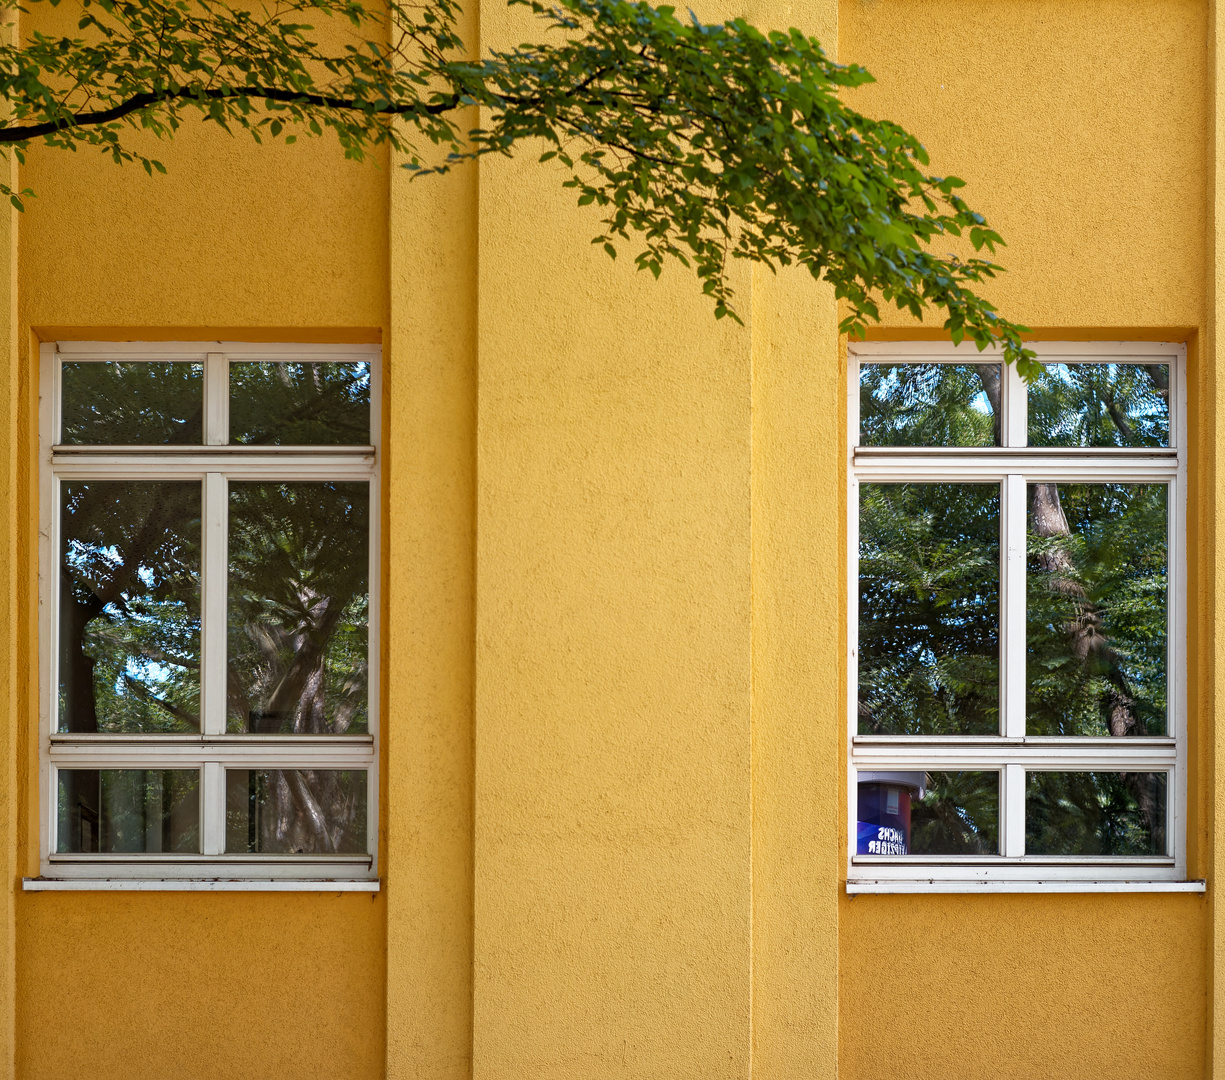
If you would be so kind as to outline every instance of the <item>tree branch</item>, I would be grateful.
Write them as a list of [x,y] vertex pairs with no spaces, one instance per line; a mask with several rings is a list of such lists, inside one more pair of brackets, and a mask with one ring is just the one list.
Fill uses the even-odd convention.
[[174,101],[231,100],[244,98],[270,100],[292,105],[362,112],[379,115],[402,116],[418,114],[439,115],[457,108],[462,97],[455,92],[442,101],[430,105],[418,102],[402,105],[391,103],[371,108],[356,99],[298,92],[269,87],[235,87],[228,89],[183,88],[177,91],[149,92],[137,93],[119,104],[108,109],[69,114],[59,119],[42,123],[0,128],[0,145],[11,145],[74,128],[105,125],[155,105]]

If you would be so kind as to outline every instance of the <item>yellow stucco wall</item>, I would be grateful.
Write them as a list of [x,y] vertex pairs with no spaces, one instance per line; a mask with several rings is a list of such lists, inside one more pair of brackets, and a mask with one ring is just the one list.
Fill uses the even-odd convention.
[[[33,153],[20,178],[40,194],[0,239],[17,238],[0,335],[11,361],[0,384],[0,488],[15,526],[0,548],[0,703],[0,811],[0,856],[12,882],[37,870],[35,798],[33,344],[41,336],[197,336],[382,340],[386,344],[382,891],[378,895],[11,893],[0,936],[0,1076],[65,1077],[724,1078],[1203,1077],[1210,1048],[1212,958],[1224,937],[1204,896],[845,896],[845,359],[832,295],[805,276],[735,269],[745,327],[716,322],[689,274],[672,266],[657,283],[589,245],[598,220],[527,154],[412,183],[400,169],[346,163],[330,142],[264,148],[193,126],[157,151],[171,172],[156,179],[93,156]],[[1171,337],[1190,342],[1193,395],[1191,872],[1212,875],[1215,671],[1216,510],[1215,293],[1210,287],[1215,12],[1189,0],[752,0],[744,12],[763,27],[801,26],[879,77],[854,103],[907,124],[1010,241],[992,298],[1042,336]],[[526,39],[524,17],[493,3],[464,27],[487,46]],[[891,314],[884,334],[919,332]]]

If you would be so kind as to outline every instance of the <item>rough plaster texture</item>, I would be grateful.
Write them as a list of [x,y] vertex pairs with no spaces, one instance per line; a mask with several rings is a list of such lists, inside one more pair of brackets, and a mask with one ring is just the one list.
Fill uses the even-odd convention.
[[[1194,0],[968,0],[843,0],[839,28],[839,58],[866,66],[879,80],[849,98],[863,112],[896,120],[918,135],[931,155],[933,171],[964,178],[969,199],[1009,243],[1000,255],[1008,270],[988,291],[1018,321],[1034,327],[1202,327],[1205,314],[1207,99],[1207,6]],[[888,324],[907,325],[895,311]]]
[[388,753],[386,832],[388,925],[387,1077],[448,1080],[471,1077],[472,1015],[473,688],[477,230],[478,186],[475,166],[429,181],[411,181],[405,170],[393,170],[391,192],[391,330],[387,390],[389,420],[385,462],[388,508],[385,547],[387,561]]

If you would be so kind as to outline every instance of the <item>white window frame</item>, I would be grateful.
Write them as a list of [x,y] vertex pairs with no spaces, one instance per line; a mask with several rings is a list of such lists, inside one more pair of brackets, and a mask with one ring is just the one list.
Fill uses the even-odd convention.
[[[198,887],[377,888],[379,780],[379,664],[381,349],[378,345],[282,344],[227,342],[62,342],[40,346],[39,739],[40,879],[26,879],[25,888],[98,887]],[[203,496],[201,590],[201,732],[197,735],[124,735],[56,732],[56,724],[59,498],[61,479],[199,479]],[[370,484],[369,601],[369,734],[334,736],[256,736],[226,733],[226,616],[228,480],[361,480]],[[57,854],[57,771],[61,768],[200,769],[202,854]],[[357,855],[275,855],[225,854],[225,767],[244,769],[297,768],[365,770],[367,777],[367,853]],[[157,359],[204,364],[204,446],[67,446],[59,444],[61,363]],[[321,447],[228,445],[229,363],[242,362],[369,362],[371,374],[371,445]]]
[[[1146,342],[1045,342],[1029,344],[1042,362],[1169,363],[1171,445],[1167,448],[1031,448],[1026,445],[1025,385],[1013,366],[1004,364],[998,351],[979,352],[973,345],[938,342],[852,342],[848,348],[848,705],[847,892],[852,892],[1186,888],[1202,890],[1202,882],[1186,883],[1187,746],[1186,613],[1186,350],[1183,344]],[[1047,479],[1064,482],[1147,481],[1169,483],[1168,646],[1168,736],[1111,738],[1033,737],[1025,734],[1026,615],[1025,610],[1027,482]],[[1001,496],[1000,698],[1002,734],[989,737],[874,736],[858,734],[858,511],[860,482],[965,481],[999,481]],[[1169,855],[1162,857],[1066,857],[1024,855],[1024,779],[1026,770],[1166,771]],[[996,856],[877,856],[856,854],[857,778],[859,771],[953,771],[965,769],[1000,772],[1000,854]],[[1003,411],[1000,448],[859,447],[859,362],[1001,363]]]

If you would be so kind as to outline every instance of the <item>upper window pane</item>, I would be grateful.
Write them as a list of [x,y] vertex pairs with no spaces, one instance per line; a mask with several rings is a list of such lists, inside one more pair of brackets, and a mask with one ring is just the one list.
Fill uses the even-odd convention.
[[58,710],[60,731],[91,733],[186,733],[199,731],[201,482],[126,481],[64,481],[61,486],[61,550],[59,594]]
[[1028,387],[1028,442],[1034,447],[1161,447],[1169,445],[1169,364],[1155,364],[1085,363],[1046,363],[1041,376]]
[[863,734],[946,735],[994,735],[999,733],[999,486],[982,484],[860,484],[859,619],[858,644],[858,731]]
[[230,443],[254,445],[370,445],[370,364],[364,363],[235,362],[230,364]]
[[995,446],[1000,444],[1001,365],[990,363],[976,364],[860,363],[860,446]]
[[112,445],[196,445],[202,444],[203,388],[203,366],[199,363],[162,361],[84,362],[66,361],[62,363],[60,443],[65,444]]

